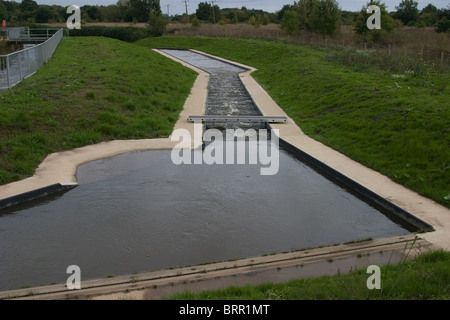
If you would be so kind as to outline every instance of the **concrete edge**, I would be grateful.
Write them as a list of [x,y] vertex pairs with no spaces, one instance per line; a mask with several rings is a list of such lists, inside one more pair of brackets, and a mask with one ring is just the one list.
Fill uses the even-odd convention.
[[[273,255],[247,258],[243,259],[170,269],[140,274],[127,275],[110,278],[89,280],[83,281],[79,290],[70,290],[63,284],[6,291],[0,292],[0,299],[52,300],[56,299],[89,299],[117,293],[122,293],[166,287],[173,287],[175,283],[181,284],[210,281],[218,278],[243,277],[260,272],[266,272],[270,270],[278,270],[295,265],[309,264],[313,266],[318,263],[352,257],[369,256],[375,252],[395,252],[402,255],[406,259],[414,258],[417,254],[433,249],[432,245],[423,239],[414,235],[406,235],[395,237],[370,240],[312,249],[307,249]],[[376,263],[377,259],[367,262]]]
[[51,185],[45,187],[30,191],[17,195],[7,198],[0,200],[0,210],[12,207],[16,205],[25,203],[51,195],[62,192],[70,190],[78,186],[78,183],[69,183],[63,185],[59,183]]
[[326,176],[330,180],[344,188],[350,193],[360,198],[364,201],[372,205],[389,217],[394,220],[396,220],[405,225],[405,228],[412,232],[419,233],[435,231],[433,226],[408,212],[362,185],[320,161],[316,159],[282,139],[280,139],[280,146],[295,157],[302,160],[305,163],[321,174]]

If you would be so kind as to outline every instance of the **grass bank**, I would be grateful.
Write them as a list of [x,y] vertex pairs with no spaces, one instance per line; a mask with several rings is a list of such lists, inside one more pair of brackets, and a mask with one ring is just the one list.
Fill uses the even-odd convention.
[[388,176],[395,181],[450,208],[450,86],[450,74],[416,61],[381,61],[372,55],[371,51],[327,47],[325,48],[287,44],[281,42],[246,39],[168,36],[141,40],[137,44],[147,47],[193,48],[252,66],[258,69],[253,75],[271,96],[308,135],[365,165]]
[[47,154],[110,140],[166,137],[171,133],[196,77],[194,72],[146,48],[107,38],[86,37],[86,38],[64,38],[50,61],[34,75],[8,91],[0,91],[0,185],[31,176]]
[[240,287],[232,286],[225,289],[206,291],[195,293],[187,291],[176,294],[166,298],[174,300],[339,300],[364,300],[369,299],[378,300],[450,300],[450,253],[442,250],[426,253],[411,261],[404,261],[396,265],[381,266],[381,290],[368,290],[367,281],[370,276],[364,269],[347,274],[341,274],[334,276],[328,276],[296,280],[281,284],[264,284],[256,286],[247,285]]

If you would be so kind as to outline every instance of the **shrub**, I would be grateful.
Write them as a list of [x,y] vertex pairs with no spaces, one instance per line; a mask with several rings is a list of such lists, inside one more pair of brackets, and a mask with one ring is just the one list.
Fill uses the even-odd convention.
[[80,29],[76,29],[70,30],[70,36],[96,36],[113,38],[128,42],[133,42],[149,37],[149,30],[144,28],[132,27],[110,27],[92,26],[90,27],[84,27]]
[[297,31],[304,30],[314,32],[325,36],[329,35],[330,36],[334,34],[339,30],[340,22],[340,10],[336,0],[301,0],[293,4],[292,9],[286,10],[281,21],[282,28],[289,34],[293,34]]
[[447,32],[450,31],[450,20],[449,20],[445,17],[444,17],[440,20],[439,20],[436,26],[435,31],[441,33]]
[[259,14],[255,14],[257,15],[252,15],[249,19],[249,23],[254,26],[259,28],[262,23],[262,16]]
[[[9,47],[7,41],[4,41],[0,40],[0,55],[7,54],[9,53]],[[1,66],[0,65],[1,69],[3,69],[3,66]],[[2,60],[1,60],[0,63],[4,61]]]
[[[387,34],[391,32],[396,24],[395,20],[390,16],[386,9],[386,5],[378,1],[372,1],[363,6],[357,18],[356,24],[354,29],[356,34],[360,35],[364,40],[370,43],[377,43],[381,41],[386,38]],[[370,30],[367,26],[367,21],[371,14],[367,13],[367,8],[371,5],[375,5],[380,7],[381,13],[381,29],[376,29]]]
[[199,27],[200,27],[200,22],[198,18],[196,17],[198,16],[194,16],[192,20],[192,26],[196,28]]
[[400,4],[396,7],[397,10],[394,15],[395,18],[400,20],[406,25],[414,25],[418,18],[419,17],[418,2],[413,0],[402,0]]
[[166,29],[167,23],[166,21],[161,15],[157,14],[153,11],[151,11],[149,15],[149,19],[148,23],[149,27],[149,33],[151,36],[158,37],[163,35]]
[[287,10],[283,16],[281,23],[282,28],[286,31],[287,34],[291,35],[296,32],[299,31],[300,27],[300,18],[298,13],[294,10]]
[[320,34],[324,36],[331,36],[335,34],[339,29],[340,23],[340,12],[338,4],[335,0],[320,0],[315,3],[309,19],[309,24],[313,32]]

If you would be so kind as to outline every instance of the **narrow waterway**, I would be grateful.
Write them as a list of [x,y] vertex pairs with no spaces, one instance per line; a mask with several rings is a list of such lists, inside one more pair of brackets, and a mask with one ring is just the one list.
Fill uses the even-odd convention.
[[[246,71],[248,70],[195,52],[184,50],[174,50],[164,49],[162,51],[192,65],[209,73],[210,77],[206,109],[206,115],[231,115],[258,116],[262,115],[251,98],[245,87],[240,79],[239,73]],[[238,122],[212,121],[207,121],[205,128],[208,129],[213,128],[221,130],[228,129],[246,128],[265,129],[265,124],[258,123]]]

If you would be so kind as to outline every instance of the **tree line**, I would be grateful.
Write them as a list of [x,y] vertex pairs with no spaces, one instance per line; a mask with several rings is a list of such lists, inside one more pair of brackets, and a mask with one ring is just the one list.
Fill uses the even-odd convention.
[[[339,26],[343,24],[348,25],[353,25],[356,33],[365,36],[371,37],[374,42],[381,39],[383,35],[389,32],[396,27],[406,26],[425,27],[435,27],[437,32],[446,32],[450,30],[450,7],[438,9],[434,4],[429,4],[421,10],[418,9],[418,2],[413,0],[403,0],[395,7],[396,11],[388,12],[385,4],[378,0],[369,2],[363,6],[359,12],[340,11],[337,0],[300,0],[291,5],[285,5],[281,10],[281,26],[290,34],[303,31],[313,32],[327,36],[332,36],[339,30]],[[370,5],[376,5],[380,7],[381,13],[382,29],[378,30],[369,30],[367,27],[367,19],[372,15],[366,11]]]
[[[196,12],[186,17],[183,15],[171,15],[170,17],[162,13],[158,0],[120,0],[115,4],[106,6],[92,5],[86,5],[81,7],[82,22],[148,22],[150,13],[153,12],[162,15],[169,22],[191,22],[194,17],[203,22],[219,23],[238,23],[247,22],[253,17],[261,15],[261,21],[269,23],[277,23],[276,15],[272,13],[268,13],[261,10],[249,10],[245,7],[238,9],[220,9],[217,5],[212,6],[207,2],[203,2],[199,4]],[[65,22],[68,16],[66,12],[66,7],[58,5],[39,5],[35,0],[22,0],[21,2],[0,0],[0,20],[5,20],[11,23],[29,22],[40,23],[61,23]]]
[[[152,10],[160,13],[159,0],[120,0],[114,5],[103,6],[93,5],[86,5],[81,7],[82,21],[87,22],[147,22],[149,19],[149,15]],[[11,23],[29,22],[34,23],[61,23],[65,22],[68,16],[66,12],[66,7],[58,5],[39,5],[35,0],[22,0],[21,2],[0,0],[0,19],[5,20]]]
[[[368,17],[366,9],[369,5],[374,4],[380,6],[385,27],[375,37],[381,37],[383,32],[388,32],[396,26],[436,27],[436,31],[445,32],[450,31],[450,6],[446,8],[438,8],[432,4],[428,4],[422,10],[418,10],[418,2],[414,0],[401,0],[395,11],[387,12],[386,7],[381,1],[371,1],[362,7],[361,12],[353,12],[340,10],[338,2],[334,0],[302,0],[296,1],[291,5],[284,5],[278,12],[270,13],[262,10],[248,9],[244,6],[240,8],[221,8],[206,1],[199,3],[195,13],[188,15],[171,15],[170,17],[162,12],[159,0],[118,0],[117,4],[107,6],[87,5],[81,7],[82,22],[148,22],[154,19],[159,19],[157,23],[162,24],[160,19],[164,18],[165,22],[180,22],[197,24],[204,23],[218,23],[222,24],[235,23],[250,23],[256,26],[272,23],[280,24],[290,34],[303,31],[309,31],[324,35],[332,35],[338,31],[340,25],[354,25],[356,32],[365,35],[367,31],[364,18]],[[67,18],[66,8],[58,5],[39,5],[33,0],[22,0],[21,2],[0,0],[0,20],[5,20],[9,23],[19,23],[23,22],[36,23],[64,23]]]

